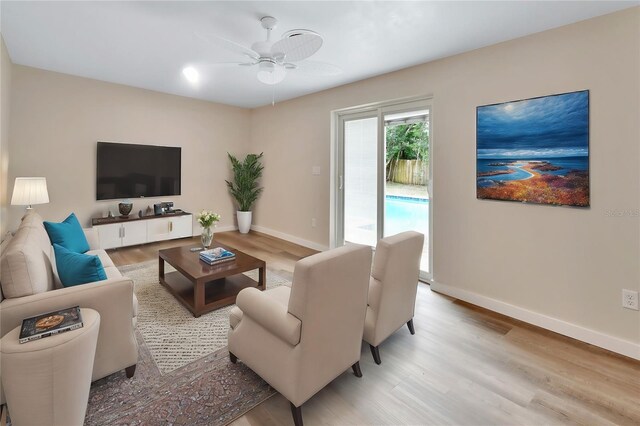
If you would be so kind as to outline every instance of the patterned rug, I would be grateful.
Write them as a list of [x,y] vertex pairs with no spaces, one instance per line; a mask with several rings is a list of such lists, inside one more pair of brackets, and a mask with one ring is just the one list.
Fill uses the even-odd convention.
[[[135,293],[138,300],[138,322],[137,326],[161,373],[165,374],[227,346],[227,334],[229,330],[229,312],[234,305],[225,307],[196,318],[158,282],[158,261],[150,261],[129,266],[120,267],[120,272],[133,280]],[[267,289],[291,284],[288,280],[267,269]],[[245,274],[257,281],[258,271],[252,271]],[[176,271],[169,264],[165,264],[165,272]]]
[[[135,376],[129,380],[122,371],[92,383],[85,425],[137,425],[147,424],[184,425],[224,425],[242,415],[274,394],[274,390],[265,382],[242,363],[230,364],[227,348],[228,312],[231,307],[224,308],[196,318],[178,302],[158,283],[157,262],[153,261],[120,268],[123,273],[132,278],[139,303],[137,329],[137,337],[139,345],[139,359]],[[267,288],[290,284],[289,280],[267,270]]]

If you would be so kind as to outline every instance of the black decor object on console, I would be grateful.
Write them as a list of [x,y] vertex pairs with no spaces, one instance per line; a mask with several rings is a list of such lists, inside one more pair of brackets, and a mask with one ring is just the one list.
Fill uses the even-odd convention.
[[173,147],[104,142],[97,142],[96,200],[124,199],[129,198],[172,196],[181,194],[181,147]]

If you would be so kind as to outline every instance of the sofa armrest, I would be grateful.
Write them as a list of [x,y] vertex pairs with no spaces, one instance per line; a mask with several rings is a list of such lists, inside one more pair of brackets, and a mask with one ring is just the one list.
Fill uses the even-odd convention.
[[297,318],[289,313],[288,308],[261,291],[255,288],[248,288],[241,291],[238,295],[236,301],[238,307],[242,310],[243,314],[251,318],[273,334],[284,341],[295,346],[300,342],[301,334],[301,321]]
[[93,228],[83,228],[84,233],[90,248],[90,250],[96,250],[101,248],[100,246],[100,242],[99,235],[97,229]]
[[101,314],[101,321],[105,323],[105,316],[122,318],[124,323],[130,324],[133,317],[133,283],[131,279],[124,277],[101,281],[54,290],[17,298],[5,299],[0,304],[0,332],[2,336],[21,324],[23,319],[36,315],[78,305],[85,308],[92,308]]
[[97,311],[101,317],[100,328],[94,365],[93,380],[100,378],[129,366],[136,364],[138,357],[137,343],[133,321],[133,280],[124,277],[107,280],[49,291],[28,296],[3,300],[0,304],[0,331],[2,336],[21,324],[23,319],[36,315],[78,305],[85,308],[91,308]]

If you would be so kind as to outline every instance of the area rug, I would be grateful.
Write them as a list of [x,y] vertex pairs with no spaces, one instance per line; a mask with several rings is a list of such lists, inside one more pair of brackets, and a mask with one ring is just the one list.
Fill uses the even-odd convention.
[[92,383],[84,425],[172,425],[211,426],[226,425],[276,393],[271,387],[242,363],[233,364],[229,361],[227,348],[224,348],[164,375],[160,373],[141,335],[137,333],[139,348],[139,359],[134,377],[127,380],[124,370]]
[[[189,425],[225,425],[242,415],[276,393],[271,387],[242,363],[233,364],[229,361],[227,348],[228,314],[231,306],[195,318],[158,283],[157,261],[143,263],[119,268],[121,272],[134,280],[134,290],[138,299],[137,336],[139,347],[139,358],[135,375],[132,379],[127,379],[124,370],[92,383],[85,425],[131,425],[154,424]],[[271,271],[267,271],[267,288],[291,284],[288,280]],[[253,278],[257,278],[256,273],[247,273]],[[166,265],[166,271],[172,270]]]
[[[134,291],[138,300],[137,329],[141,334],[161,374],[165,374],[190,363],[204,356],[227,346],[227,336],[229,328],[229,312],[234,305],[222,308],[196,318],[158,282],[158,261],[150,261],[134,265],[121,267],[118,270],[134,281]],[[268,270],[267,274],[267,289],[290,284],[288,280]],[[257,270],[246,273],[250,277],[257,280]],[[175,270],[166,263],[165,273]]]

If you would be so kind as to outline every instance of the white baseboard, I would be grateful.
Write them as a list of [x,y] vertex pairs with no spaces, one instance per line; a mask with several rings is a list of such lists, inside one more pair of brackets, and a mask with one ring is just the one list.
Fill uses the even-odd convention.
[[223,232],[234,231],[238,229],[237,226],[233,225],[228,225],[224,226],[218,226],[213,229],[214,234],[217,232]]
[[[329,247],[310,241],[299,238],[294,236],[257,225],[252,225],[250,229],[259,232],[285,240],[305,247],[320,251],[325,251],[329,249]],[[234,225],[229,225],[225,226],[219,226],[214,229],[214,235],[218,232],[237,231],[238,227]],[[201,228],[195,228],[192,236],[197,237],[201,235]]]
[[[238,229],[237,226],[233,225],[227,225],[225,226],[218,226],[214,228],[213,227],[214,237],[216,232],[222,232],[233,231]],[[193,235],[194,237],[198,237],[201,235],[202,229],[196,226],[193,230]]]
[[431,281],[431,289],[435,291],[487,309],[543,328],[608,350],[640,361],[640,344],[612,336],[590,329],[586,328],[555,318],[551,317],[472,292],[437,282]]
[[288,241],[305,247],[320,251],[325,251],[329,249],[329,247],[321,244],[306,240],[284,233],[277,231],[264,227],[257,225],[252,225],[251,229],[256,231]]

